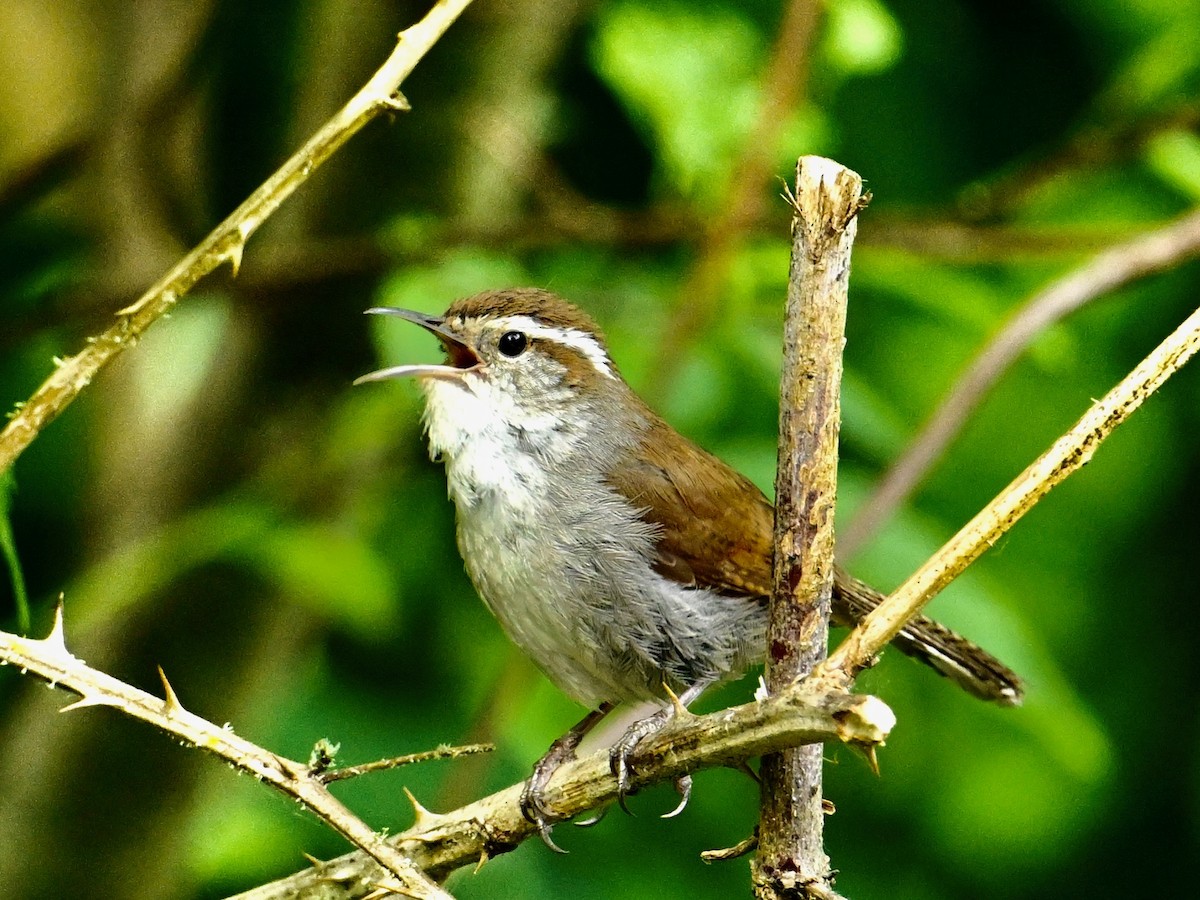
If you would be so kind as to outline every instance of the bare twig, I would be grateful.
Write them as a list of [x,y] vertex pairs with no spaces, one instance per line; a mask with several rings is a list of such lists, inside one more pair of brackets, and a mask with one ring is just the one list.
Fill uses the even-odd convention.
[[1177,264],[1200,253],[1200,209],[1194,210],[1168,225],[1108,249],[1031,297],[975,359],[925,426],[873,492],[839,540],[839,552],[845,559],[866,542],[907,498],[944,453],[981,401],[1031,342],[1048,327],[1093,300],[1132,281]]
[[1111,248],[1115,243],[1128,241],[1135,235],[1144,233],[1144,226],[1131,227],[1126,224],[1108,223],[1065,225],[1036,223],[1008,224],[976,224],[949,219],[939,210],[873,213],[869,226],[862,229],[856,240],[857,248],[867,247],[898,251],[928,259],[946,260],[967,264],[999,263],[1011,265],[1014,261],[1076,259]]
[[1051,489],[1089,461],[1099,444],[1200,348],[1200,312],[1199,308],[1101,400],[1097,401],[1078,422],[1035,461],[855,628],[813,675],[815,685],[824,681],[838,688],[851,684],[855,675],[868,664],[925,604],[1005,533]]
[[[793,238],[784,340],[776,498],[774,571],[765,680],[768,691],[777,692],[808,673],[826,655],[834,566],[834,520],[842,363],[850,257],[862,193],[861,177],[831,160],[806,156],[797,163],[792,226]],[[828,896],[833,878],[823,846],[822,746],[795,748],[763,758],[761,769],[762,793],[758,850],[753,870],[755,896],[767,900],[786,897]]]
[[460,746],[442,746],[431,750],[350,766],[326,769],[315,775],[316,779],[324,784],[414,764],[436,760],[455,759],[466,756],[492,752],[496,748],[491,744],[471,744]]
[[77,693],[81,698],[63,708],[64,712],[90,706],[108,706],[148,723],[192,745],[223,758],[236,767],[303,803],[325,822],[372,857],[389,874],[398,891],[412,897],[448,900],[451,896],[426,877],[403,853],[369,828],[332,795],[319,779],[313,777],[308,765],[274,754],[233,733],[229,727],[220,727],[185,709],[160,668],[165,699],[158,698],[92,668],[66,650],[60,605],[51,633],[45,639],[30,639],[0,631],[0,661],[45,679],[50,685]]
[[755,850],[759,844],[757,830],[751,836],[736,844],[731,847],[702,851],[700,855],[701,859],[707,863],[728,861],[739,858]]
[[135,343],[142,333],[161,317],[205,275],[227,261],[236,275],[246,242],[257,229],[308,176],[368,122],[381,113],[407,109],[407,103],[398,87],[471,0],[440,0],[424,18],[400,34],[397,46],[383,65],[354,97],[309,139],[300,150],[138,300],[116,313],[117,321],[103,333],[89,338],[84,349],[72,357],[56,361],[56,369],[28,400],[18,406],[0,436],[0,472],[6,471],[47,424],[57,417],[102,368]]

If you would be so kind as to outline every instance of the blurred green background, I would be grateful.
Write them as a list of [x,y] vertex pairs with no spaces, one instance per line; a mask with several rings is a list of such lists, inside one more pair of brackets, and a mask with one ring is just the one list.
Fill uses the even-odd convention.
[[[187,707],[293,758],[328,736],[347,764],[469,740],[494,740],[495,754],[361,778],[337,791],[376,827],[400,831],[412,819],[401,786],[438,811],[514,782],[580,713],[511,649],[461,573],[441,470],[425,458],[414,385],[349,386],[376,365],[437,357],[428,335],[360,315],[374,303],[435,310],[478,288],[545,285],[583,304],[604,326],[623,373],[673,424],[771,489],[789,211],[777,195],[799,154],[827,154],[859,171],[874,194],[855,251],[846,365],[840,522],[844,525],[983,343],[1031,293],[1102,247],[1171,219],[1200,201],[1200,1],[1180,0],[829,0],[810,43],[780,23],[795,5],[777,0],[479,0],[404,85],[414,111],[370,126],[299,191],[250,243],[239,278],[219,271],[95,382],[18,462],[9,515],[39,634],[65,591],[69,645],[92,664],[155,692],[161,663]],[[933,605],[936,613],[1012,663],[1030,682],[1023,709],[991,709],[893,652],[862,681],[900,716],[876,779],[852,753],[829,747],[827,844],[843,891],[856,899],[1190,894],[1200,841],[1197,558],[1199,371],[1173,380],[1073,478]],[[0,404],[15,404],[209,230],[368,77],[424,6],[385,0],[6,0],[0,8]],[[105,709],[56,715],[69,697],[0,670],[0,893],[5,897],[214,898],[285,874],[345,847],[299,808],[223,765]],[[1042,336],[984,405],[915,498],[848,564],[884,589],[899,582],[1196,306],[1198,267],[1190,263],[1109,296]],[[459,897],[690,898],[747,895],[747,861],[703,865],[697,853],[741,841],[756,821],[756,787],[738,772],[703,772],[687,814],[664,823],[673,795],[659,787],[587,832],[559,827],[562,858],[534,842],[448,884]],[[748,700],[754,676],[703,701],[706,708]],[[0,619],[17,628],[14,588],[0,578]]]

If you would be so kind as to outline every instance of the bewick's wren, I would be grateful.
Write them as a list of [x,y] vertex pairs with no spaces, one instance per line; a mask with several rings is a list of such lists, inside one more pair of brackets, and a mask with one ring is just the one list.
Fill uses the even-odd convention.
[[[773,507],[754,484],[665,424],[625,383],[611,359],[599,328],[580,310],[553,294],[532,288],[481,293],[453,303],[441,318],[387,307],[368,310],[414,321],[437,336],[448,355],[445,365],[401,365],[369,374],[357,382],[416,376],[428,397],[425,418],[431,454],[445,461],[449,492],[457,508],[458,543],[467,571],[486,604],[511,638],[562,691],[596,710],[555,743],[535,767],[521,804],[548,844],[550,815],[540,797],[556,766],[572,756],[583,735],[620,701],[666,700],[665,683],[687,704],[711,684],[736,676],[763,657],[772,561]],[[894,642],[979,697],[1007,704],[1020,702],[1020,680],[997,660],[943,626],[922,617],[909,625]],[[853,625],[882,598],[876,591],[838,570],[832,607],[836,622]],[[674,707],[665,701],[659,713],[634,725],[611,751],[622,798],[627,786],[628,758],[639,740],[666,722]],[[685,805],[691,782],[684,781],[680,790]]]

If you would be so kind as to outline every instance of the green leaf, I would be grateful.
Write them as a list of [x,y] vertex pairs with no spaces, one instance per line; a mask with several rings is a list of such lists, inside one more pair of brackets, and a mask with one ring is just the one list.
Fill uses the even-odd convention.
[[591,54],[598,71],[624,100],[635,119],[660,150],[665,177],[678,192],[710,198],[720,197],[732,157],[750,132],[758,103],[758,73],[765,52],[760,37],[746,20],[726,11],[673,4],[649,7],[626,2],[605,5],[601,10]]
[[1173,130],[1156,135],[1149,143],[1146,149],[1146,160],[1152,170],[1161,178],[1192,202],[1200,201],[1200,140],[1193,132],[1182,130]]
[[157,532],[97,563],[65,589],[76,628],[84,631],[139,604],[183,574],[213,560],[234,560],[250,567],[285,594],[288,600],[303,604],[358,634],[373,636],[392,625],[396,592],[388,568],[360,541],[325,524],[280,522],[278,511],[259,503],[240,501],[227,501],[196,511],[169,524]]
[[828,4],[824,44],[825,56],[834,67],[847,74],[875,74],[891,68],[901,57],[903,50],[903,34],[897,22],[883,5],[875,0],[838,0]]

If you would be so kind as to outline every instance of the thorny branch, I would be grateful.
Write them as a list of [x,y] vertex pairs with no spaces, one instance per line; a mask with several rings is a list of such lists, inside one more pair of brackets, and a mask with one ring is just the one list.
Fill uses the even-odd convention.
[[361,848],[389,873],[395,889],[411,897],[447,900],[451,898],[398,850],[360,820],[329,792],[320,776],[309,765],[277,755],[235,734],[228,726],[222,728],[185,709],[160,668],[164,695],[161,699],[91,668],[68,651],[64,636],[61,605],[56,611],[54,626],[46,639],[31,639],[0,631],[0,661],[42,678],[52,686],[78,693],[79,699],[61,709],[65,712],[91,706],[107,706],[153,725],[191,745],[212,753],[299,801],[355,845]]
[[401,83],[472,0],[440,0],[423,19],[400,34],[396,48],[370,80],[273,175],[140,298],[116,313],[116,322],[102,333],[88,338],[85,347],[74,356],[55,361],[55,370],[27,401],[18,405],[0,435],[0,472],[6,472],[46,425],[58,416],[107,364],[136,343],[142,333],[176,304],[203,277],[227,261],[236,275],[246,242],[275,210],[324,162],[367,123],[381,113],[406,110],[409,105],[399,90]]
[[[249,898],[305,896],[305,891],[319,891],[324,898],[336,887],[342,897],[367,897],[382,885],[418,897],[449,897],[417,870],[438,876],[513,848],[535,831],[519,809],[521,783],[445,815],[431,813],[413,799],[416,821],[410,829],[385,841],[352,815],[325,787],[321,760],[311,765],[278,756],[184,709],[164,677],[165,699],[160,699],[91,668],[66,650],[60,614],[48,638],[30,639],[0,631],[0,660],[81,696],[63,710],[105,705],[144,721],[229,761],[236,767],[298,799],[369,854],[354,853],[245,894]],[[671,727],[638,747],[635,788],[709,767],[738,764],[773,750],[814,742],[845,743],[869,753],[886,739],[896,719],[889,708],[875,697],[833,693],[815,696],[799,684],[786,692],[703,717],[683,713]],[[564,765],[548,787],[547,802],[564,818],[613,802],[617,791],[606,750]],[[378,871],[381,864],[393,875],[390,881]]]

